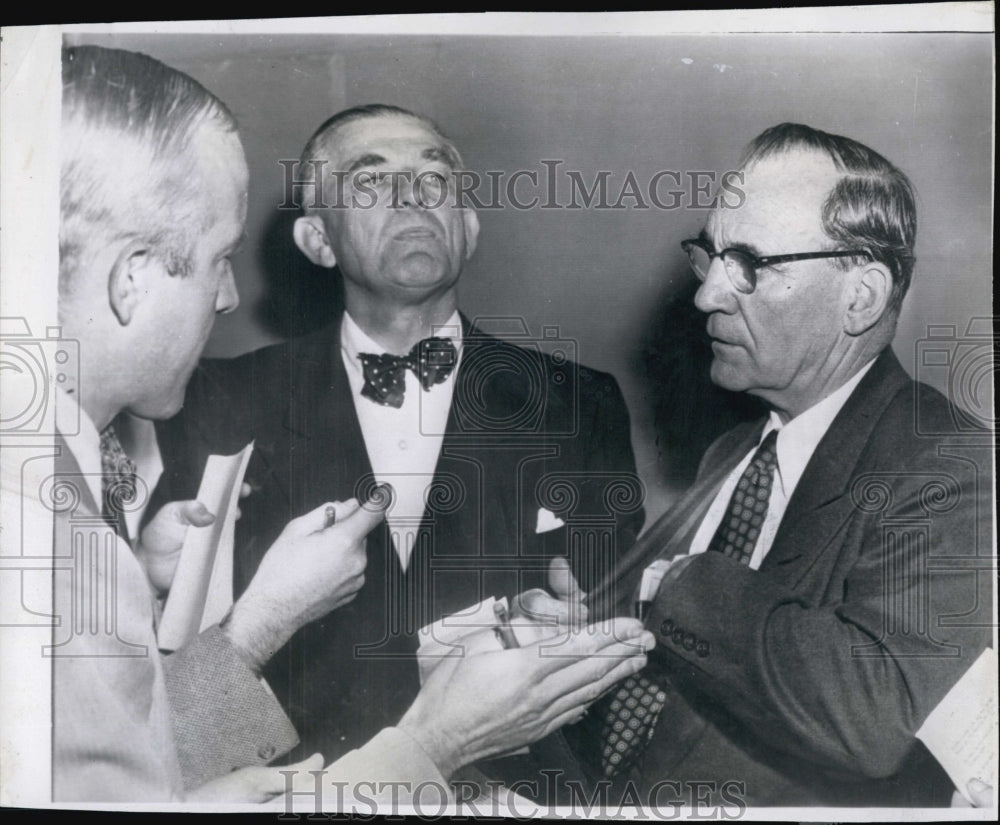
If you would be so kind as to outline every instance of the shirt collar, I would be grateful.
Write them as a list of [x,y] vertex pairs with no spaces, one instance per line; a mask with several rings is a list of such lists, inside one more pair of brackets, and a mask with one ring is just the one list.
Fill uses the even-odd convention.
[[[384,354],[387,350],[365,333],[346,310],[343,316],[340,336],[342,349],[351,360],[357,362],[359,353]],[[444,324],[433,326],[432,335],[450,339],[455,346],[457,351],[461,352],[462,332],[461,317],[457,309]]]
[[783,425],[776,412],[772,411],[762,434],[761,441],[772,430],[778,430],[776,446],[779,482],[786,497],[791,495],[818,445],[847,400],[874,363],[874,358],[834,392]]
[[95,502],[100,506],[102,469],[100,449],[100,436],[95,426],[84,409],[80,406],[74,396],[56,386],[55,393],[55,410],[56,428],[66,443],[82,473]]

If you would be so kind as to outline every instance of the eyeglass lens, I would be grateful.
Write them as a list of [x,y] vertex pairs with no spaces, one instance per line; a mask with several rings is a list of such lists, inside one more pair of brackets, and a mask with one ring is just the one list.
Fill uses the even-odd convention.
[[[735,287],[741,291],[747,292],[752,291],[755,285],[755,275],[752,265],[748,259],[737,250],[728,250],[723,257],[723,262],[728,276]],[[707,277],[712,261],[712,257],[707,251],[697,244],[690,244],[687,249],[690,263],[699,279],[704,281]]]

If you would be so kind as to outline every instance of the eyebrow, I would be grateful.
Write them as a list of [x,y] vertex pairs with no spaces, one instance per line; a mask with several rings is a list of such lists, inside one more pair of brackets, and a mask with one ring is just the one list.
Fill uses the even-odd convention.
[[[741,242],[733,242],[724,247],[728,249],[733,249],[747,254],[755,258],[766,257],[761,255],[759,248],[752,244]],[[713,242],[704,227],[699,234],[699,239],[711,247],[713,251],[718,252]]]
[[383,156],[373,153],[366,153],[353,160],[347,170],[348,174],[352,173],[361,168],[368,166],[386,165],[387,161]]
[[446,147],[441,146],[425,149],[422,153],[422,158],[431,161],[439,161],[444,163],[453,168],[457,165],[454,153]]
[[244,246],[248,237],[246,230],[244,228],[225,248],[227,255],[232,255],[238,253]]
[[[442,162],[453,168],[457,165],[454,153],[444,146],[426,148],[421,154],[421,158],[425,160]],[[353,160],[347,170],[348,175],[364,167],[384,165],[388,163],[387,158],[375,153],[366,153]]]

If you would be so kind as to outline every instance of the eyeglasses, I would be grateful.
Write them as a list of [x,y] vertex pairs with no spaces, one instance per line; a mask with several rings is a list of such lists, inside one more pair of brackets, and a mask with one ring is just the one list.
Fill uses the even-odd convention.
[[759,257],[735,248],[727,248],[718,253],[714,252],[707,241],[698,238],[681,241],[681,245],[688,256],[690,264],[699,280],[705,281],[713,260],[718,257],[722,259],[727,275],[735,288],[740,292],[746,294],[752,293],[756,286],[756,272],[759,268],[784,263],[803,260],[863,256],[871,261],[871,254],[864,250],[832,251],[788,254]]

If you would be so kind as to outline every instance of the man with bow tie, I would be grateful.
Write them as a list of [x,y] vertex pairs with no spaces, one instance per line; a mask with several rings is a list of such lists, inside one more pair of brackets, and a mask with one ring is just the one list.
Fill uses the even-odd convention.
[[[266,764],[295,745],[296,732],[261,676],[262,667],[297,629],[355,599],[366,577],[365,536],[385,517],[386,488],[357,501],[325,499],[277,525],[260,539],[259,552],[228,615],[169,654],[161,652],[155,588],[170,587],[176,553],[189,526],[207,526],[214,517],[192,497],[167,504],[138,532],[126,517],[145,501],[146,487],[115,426],[125,412],[148,422],[176,414],[216,315],[236,308],[238,296],[230,257],[244,235],[248,170],[234,118],[223,103],[190,77],[142,54],[89,46],[64,49],[61,148],[59,317],[64,338],[76,343],[53,353],[56,434],[51,445],[28,433],[50,466],[3,446],[0,474],[6,503],[7,484],[26,479],[17,489],[22,520],[52,525],[52,639],[41,654],[52,662],[51,772],[31,777],[31,789],[17,788],[17,798],[41,802],[265,801],[287,790],[294,773],[315,807],[381,801],[410,801],[428,782],[450,799],[446,781],[464,765],[523,746],[582,713],[602,690],[642,666],[652,638],[633,620],[567,637],[564,657],[540,656],[540,644],[453,658],[435,670],[391,723],[323,758],[317,754],[285,773]],[[21,592],[24,610],[44,617],[50,609],[31,604],[32,589]],[[4,729],[4,753],[17,753],[26,743],[8,740]],[[36,565],[48,548],[23,546]],[[79,371],[66,367],[68,351],[79,353]],[[16,384],[19,392],[39,393],[39,385]],[[330,666],[351,667],[349,654]]]
[[340,112],[321,125],[304,149],[299,170],[303,210],[294,227],[295,244],[312,263],[341,273],[346,311],[320,332],[227,361],[204,361],[193,378],[182,415],[158,431],[166,458],[164,481],[176,499],[195,490],[206,452],[227,452],[256,440],[246,478],[255,491],[244,501],[237,531],[235,582],[238,593],[254,573],[266,543],[288,516],[332,496],[363,496],[372,483],[390,482],[395,492],[384,529],[370,536],[365,586],[351,606],[303,629],[268,668],[267,677],[302,733],[304,752],[318,748],[330,757],[365,740],[400,715],[418,690],[416,629],[492,596],[512,595],[545,582],[550,560],[566,556],[584,587],[596,581],[633,542],[643,521],[642,488],[636,477],[627,410],[613,377],[578,366],[549,329],[536,341],[520,333],[518,347],[469,322],[458,311],[457,286],[481,230],[476,212],[454,196],[462,159],[453,144],[425,117],[389,105],[367,105]]
[[952,783],[915,735],[925,718],[989,643],[992,557],[990,433],[933,389],[908,377],[890,347],[913,269],[917,219],[914,193],[906,176],[879,154],[855,141],[796,124],[780,124],[751,142],[740,163],[745,201],[736,209],[718,200],[701,235],[681,244],[701,285],[695,297],[712,337],[711,379],[721,387],[756,395],[772,410],[766,419],[742,425],[719,438],[706,453],[694,485],[666,515],[646,532],[605,585],[616,593],[619,615],[638,610],[659,641],[648,667],[592,708],[577,744],[598,779],[656,794],[659,804],[947,806]]

